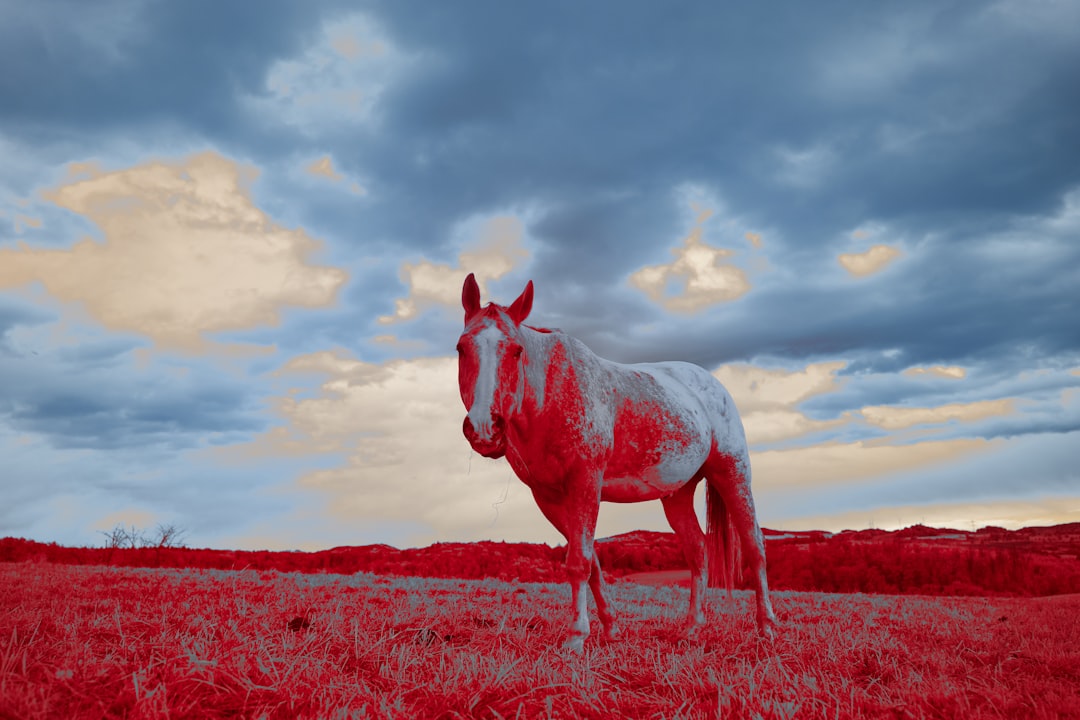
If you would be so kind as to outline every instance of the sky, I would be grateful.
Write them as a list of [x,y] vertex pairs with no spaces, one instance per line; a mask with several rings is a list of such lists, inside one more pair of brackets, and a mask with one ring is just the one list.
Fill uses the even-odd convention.
[[[463,438],[454,346],[462,329],[461,282],[475,272],[485,301],[509,304],[532,279],[536,295],[530,322],[574,334],[599,355],[620,362],[687,360],[707,368],[732,392],[747,428],[759,521],[774,529],[1026,526],[1080,521],[1080,99],[1080,4],[1071,1],[927,2],[713,3],[293,2],[213,2],[0,0],[0,535],[96,546],[113,526],[177,525],[191,547],[310,549],[374,543],[411,547],[452,540],[562,541],[505,462],[476,456]],[[597,535],[667,527],[660,502],[602,506]]]

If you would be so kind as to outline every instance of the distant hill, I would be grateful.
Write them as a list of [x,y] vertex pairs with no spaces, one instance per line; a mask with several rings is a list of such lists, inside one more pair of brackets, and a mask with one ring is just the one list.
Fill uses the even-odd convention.
[[[877,529],[838,532],[764,530],[770,586],[778,590],[975,595],[1044,595],[1080,592],[1080,522],[1054,526],[1026,528],[1014,531],[991,527],[970,532],[916,525],[893,532]],[[157,567],[181,567],[347,574],[365,572],[385,575],[490,579],[527,582],[564,582],[565,547],[526,543],[485,542],[469,543],[438,543],[424,548],[400,549],[387,545],[345,546],[317,552],[283,551],[243,551],[181,548],[72,548],[11,537],[0,539],[0,562],[32,562]],[[605,573],[613,580],[686,585],[689,577],[681,546],[673,533],[641,530],[598,539],[595,547]]]

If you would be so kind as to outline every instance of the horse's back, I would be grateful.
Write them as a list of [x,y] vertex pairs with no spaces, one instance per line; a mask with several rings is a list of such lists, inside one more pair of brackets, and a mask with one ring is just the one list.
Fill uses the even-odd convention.
[[[554,339],[565,347],[571,363],[583,370],[581,393],[591,398],[596,410],[593,417],[607,416],[616,435],[636,434],[642,428],[638,418],[666,416],[668,425],[681,426],[684,436],[699,438],[687,444],[694,447],[704,443],[706,453],[711,449],[742,459],[749,459],[743,426],[732,396],[717,378],[699,365],[682,361],[623,364],[600,358],[579,340],[559,332]],[[670,443],[666,443],[665,452],[670,453],[673,449]]]
[[736,455],[742,428],[730,396],[720,383],[702,368],[685,362],[663,362],[628,365],[612,364],[611,411],[613,425],[611,454],[605,472],[604,499],[619,502],[633,502],[666,495],[695,477],[714,448]]
[[645,367],[655,377],[673,386],[675,395],[681,397],[681,402],[698,406],[708,419],[709,427],[717,449],[721,452],[744,458],[748,453],[742,421],[732,396],[718,379],[702,367],[688,362],[671,361],[645,364],[631,367]]

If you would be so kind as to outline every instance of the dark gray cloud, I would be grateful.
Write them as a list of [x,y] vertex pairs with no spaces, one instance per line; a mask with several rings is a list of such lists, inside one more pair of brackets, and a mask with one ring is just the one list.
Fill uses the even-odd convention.
[[237,93],[261,91],[267,64],[275,58],[295,53],[319,26],[320,16],[304,7],[274,0],[261,5],[258,12],[243,3],[227,2],[154,3],[135,0],[115,0],[91,7],[76,0],[46,0],[40,3],[3,3],[4,24],[0,34],[0,64],[16,70],[0,77],[0,92],[8,101],[0,105],[0,118],[9,130],[39,141],[57,140],[73,127],[81,133],[173,123],[180,117],[187,128],[213,135],[236,132]]
[[[529,9],[475,1],[444,7],[395,1],[360,8],[410,62],[379,95],[373,127],[347,123],[312,134],[252,113],[242,98],[265,96],[268,70],[318,42],[325,23],[345,16],[340,5],[224,5],[115,3],[116,23],[96,35],[79,4],[47,3],[17,12],[0,45],[10,61],[0,91],[21,101],[0,108],[7,133],[56,142],[72,130],[114,132],[166,118],[240,156],[278,165],[299,152],[331,150],[338,167],[373,179],[370,202],[308,191],[301,202],[279,192],[269,193],[328,238],[383,257],[404,250],[452,260],[449,228],[475,213],[533,207],[534,255],[530,269],[552,321],[620,360],[653,359],[666,352],[707,365],[738,358],[851,355],[854,370],[1024,352],[1039,357],[1078,350],[1074,302],[1076,243],[1050,262],[1020,272],[1012,257],[979,260],[971,255],[989,236],[1026,215],[1053,216],[1069,189],[1080,185],[1080,102],[1069,89],[1080,83],[1080,44],[1063,16],[984,3],[911,3],[887,8],[848,2],[825,3],[807,14],[801,6],[727,8],[701,4],[622,3],[614,16],[606,8],[559,2]],[[673,189],[688,182],[706,188],[746,221],[774,230],[766,240],[770,259],[794,271],[789,284],[765,289],[647,337],[620,328],[654,322],[660,313],[624,285],[627,275],[644,264],[666,262],[681,233]],[[836,271],[837,238],[868,220],[886,224],[894,237],[907,238],[909,256],[881,278],[853,284]],[[383,267],[381,276],[345,290],[357,312],[322,322],[329,337],[340,339],[390,310],[401,289]]]
[[[1057,238],[1058,256],[1029,263],[1022,246],[993,259],[978,256],[978,249],[994,234],[1031,214],[1060,214],[1064,193],[1079,184],[1080,106],[1065,89],[1076,84],[1080,45],[1031,41],[1053,28],[1014,28],[987,5],[911,5],[887,10],[835,3],[810,17],[764,9],[674,8],[630,4],[618,18],[574,6],[546,6],[540,16],[480,4],[427,13],[405,4],[375,10],[390,35],[404,47],[422,48],[433,58],[425,70],[392,90],[386,99],[387,135],[368,160],[404,204],[426,208],[402,227],[404,241],[414,232],[436,238],[455,216],[537,198],[545,209],[530,231],[541,243],[530,269],[548,303],[537,308],[608,355],[625,360],[656,359],[672,353],[706,365],[763,355],[795,358],[851,355],[854,369],[895,369],[924,362],[974,362],[981,358],[1011,356],[1036,362],[1080,348],[1075,316],[1076,233]],[[666,262],[678,236],[672,188],[688,181],[712,189],[740,215],[774,229],[771,258],[795,270],[790,284],[753,292],[731,308],[715,308],[650,338],[624,329],[658,317],[622,287],[627,273],[647,262]],[[880,277],[854,283],[836,266],[836,238],[869,220],[886,223],[893,237],[904,238],[908,257]],[[399,160],[406,145],[431,156],[422,167]],[[1036,242],[1049,231],[1028,227]]]
[[0,355],[13,355],[19,352],[13,345],[9,336],[11,330],[19,326],[41,325],[55,319],[52,315],[32,306],[27,303],[17,302],[8,297],[0,296]]
[[257,414],[262,410],[250,387],[231,378],[223,378],[213,367],[193,361],[184,372],[142,373],[133,367],[130,356],[122,360],[109,352],[110,362],[103,363],[92,347],[89,352],[66,352],[51,356],[0,357],[0,417],[15,431],[43,435],[55,448],[127,448],[134,447],[191,448],[214,442],[239,441],[264,428],[267,421]]

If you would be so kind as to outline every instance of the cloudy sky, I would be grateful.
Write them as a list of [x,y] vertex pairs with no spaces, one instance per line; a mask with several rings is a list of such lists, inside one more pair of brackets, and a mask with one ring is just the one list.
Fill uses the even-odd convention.
[[[509,304],[531,278],[536,283],[533,323],[567,330],[604,357],[623,362],[687,359],[713,371],[736,397],[751,441],[755,493],[762,525],[781,529],[1052,524],[1080,519],[1080,94],[1080,3],[1066,1],[938,2],[805,4],[404,2],[200,2],[0,0],[0,534],[93,545],[114,525],[180,525],[192,546],[310,549],[379,542],[405,547],[452,540],[560,541],[506,463],[475,456],[462,436],[454,347],[461,329],[460,284],[474,271],[487,299]],[[655,503],[602,506],[599,534],[668,527]]]

